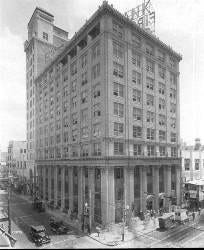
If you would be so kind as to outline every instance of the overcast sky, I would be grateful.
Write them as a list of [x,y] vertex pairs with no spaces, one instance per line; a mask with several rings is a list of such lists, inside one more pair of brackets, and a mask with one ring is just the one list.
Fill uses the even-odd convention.
[[[102,0],[0,0],[0,148],[2,151],[7,150],[9,140],[26,140],[26,91],[25,68],[25,56],[23,48],[23,44],[27,37],[27,24],[36,6],[42,7],[55,16],[55,25],[61,27],[69,32],[69,39],[74,34],[97,9],[102,4]],[[199,137],[204,144],[204,119],[203,115],[204,101],[204,34],[204,0],[151,0],[156,13],[156,35],[163,41],[173,47],[173,49],[182,54],[183,59],[180,65],[180,84],[181,138],[188,143],[194,143],[194,138]],[[112,0],[108,2],[122,13],[140,4],[142,0]]]

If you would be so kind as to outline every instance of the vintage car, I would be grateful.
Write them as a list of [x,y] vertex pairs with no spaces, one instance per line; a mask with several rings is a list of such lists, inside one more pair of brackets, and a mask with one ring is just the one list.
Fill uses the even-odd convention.
[[70,227],[65,226],[62,221],[58,221],[53,218],[51,218],[49,224],[51,228],[51,231],[57,234],[66,234],[70,231],[72,231],[68,228]]
[[168,213],[164,214],[158,218],[159,222],[159,225],[160,229],[168,229],[175,226],[176,225],[175,222],[174,215],[171,213]]
[[43,244],[50,243],[51,239],[50,238],[46,232],[46,230],[44,226],[40,225],[38,226],[31,226],[30,229],[30,236],[32,240],[36,245],[41,246]]
[[186,209],[179,209],[175,211],[175,221],[179,222],[181,224],[185,224],[185,223],[190,221],[190,216],[188,216],[187,211]]

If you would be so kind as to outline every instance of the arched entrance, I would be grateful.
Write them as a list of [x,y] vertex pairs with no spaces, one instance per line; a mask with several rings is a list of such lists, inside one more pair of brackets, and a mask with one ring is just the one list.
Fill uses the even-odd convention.
[[152,210],[153,208],[154,196],[152,195],[147,195],[146,202],[146,209],[148,210]]

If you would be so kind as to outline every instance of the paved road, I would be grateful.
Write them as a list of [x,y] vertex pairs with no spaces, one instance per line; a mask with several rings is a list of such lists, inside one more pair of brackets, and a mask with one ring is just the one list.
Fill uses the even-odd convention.
[[[101,248],[102,245],[98,242],[86,236],[81,237],[74,232],[68,233],[68,235],[55,235],[51,232],[49,224],[49,216],[45,213],[39,213],[33,210],[31,202],[26,201],[14,193],[12,193],[11,200],[11,208],[12,230],[12,236],[17,239],[17,243],[15,244],[15,248],[74,248]],[[51,239],[51,243],[44,245],[40,247],[36,247],[35,244],[30,241],[29,232],[30,225],[44,225]],[[5,209],[7,206],[7,198],[4,194],[4,198],[0,195],[1,204],[0,206],[5,205]],[[7,228],[8,224],[6,221],[4,224],[4,228]]]

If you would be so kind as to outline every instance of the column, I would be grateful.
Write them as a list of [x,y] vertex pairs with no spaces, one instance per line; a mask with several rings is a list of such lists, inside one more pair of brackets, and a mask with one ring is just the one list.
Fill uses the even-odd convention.
[[[171,195],[171,166],[165,166],[164,171],[164,184],[165,192],[165,196],[170,197]],[[165,198],[165,207],[168,208],[169,208],[170,203],[171,203],[169,198]]]
[[83,200],[83,191],[84,193],[83,186],[83,169],[84,168],[80,167],[78,169],[78,215],[79,219],[80,219],[83,212],[84,201]]
[[176,176],[176,200],[177,198],[176,202],[179,207],[181,204],[181,166],[177,165],[179,166],[176,166],[176,174],[175,172]]
[[50,203],[51,199],[51,166],[49,166],[48,169],[48,200]]
[[63,210],[65,206],[65,167],[63,167],[65,166],[61,167],[61,209],[63,212]]
[[130,209],[131,207],[134,202],[134,169],[133,167],[129,167],[129,168],[124,167],[124,193],[125,201],[126,205],[129,205]]
[[58,184],[57,186],[58,183],[57,182],[58,168],[57,166],[54,166],[54,207],[57,207],[58,199]]
[[88,182],[89,198],[89,207],[92,208],[88,211],[90,211],[91,221],[94,222],[94,211],[95,203],[94,205],[95,197],[95,169],[93,167],[89,167],[88,170]]
[[190,150],[190,178],[191,182],[193,179],[193,171],[194,173],[193,168],[193,152],[194,151]]
[[158,206],[159,196],[159,166],[154,166],[153,169],[153,193],[155,194],[154,205],[154,210],[158,211],[159,205]]
[[140,192],[140,208],[144,213],[146,210],[146,200],[147,196],[146,191],[147,193],[147,167],[145,166],[141,166],[140,169],[140,186],[141,184],[140,190],[141,194]]
[[42,177],[43,185],[42,183],[43,189],[43,193],[42,191],[43,196],[43,200],[45,200],[46,196],[46,168],[44,165],[42,168]]
[[68,180],[69,190],[68,188],[69,194],[69,210],[72,211],[73,209],[73,167],[69,167],[68,172],[68,178],[69,182]]
[[108,169],[106,168],[102,168],[101,171],[101,208],[102,220],[102,224],[105,225],[108,223],[108,208],[109,210],[108,203]]

